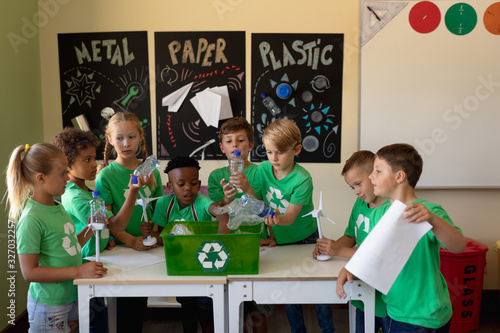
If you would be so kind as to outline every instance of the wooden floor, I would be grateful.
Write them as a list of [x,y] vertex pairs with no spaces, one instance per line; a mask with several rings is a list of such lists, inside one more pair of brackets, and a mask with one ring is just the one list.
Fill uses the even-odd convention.
[[[182,332],[182,324],[179,313],[180,309],[176,308],[172,308],[168,309],[164,308],[149,309],[148,317],[143,326],[143,333],[178,332]],[[500,333],[500,296],[498,291],[483,292],[480,319],[478,329],[470,332],[477,333]],[[267,332],[274,333],[290,332],[285,312],[283,306],[278,305],[268,314],[267,323]],[[334,322],[337,333],[349,333],[348,316],[348,309],[346,305],[333,305],[334,311]],[[320,332],[317,322],[315,310],[313,306],[307,305],[304,309],[304,316],[306,325],[308,332],[313,333]],[[254,332],[250,329],[248,333]],[[201,332],[200,328],[197,332]]]

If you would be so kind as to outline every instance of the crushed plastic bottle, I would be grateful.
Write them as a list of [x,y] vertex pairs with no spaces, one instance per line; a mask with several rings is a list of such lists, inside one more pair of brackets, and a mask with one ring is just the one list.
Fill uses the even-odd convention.
[[276,116],[277,114],[281,113],[281,109],[277,106],[275,102],[272,98],[272,97],[266,95],[265,93],[261,94],[263,104],[270,112],[272,116]]
[[101,230],[106,228],[106,212],[105,201],[100,196],[100,191],[92,191],[93,199],[90,201],[91,219],[92,228],[95,230]]
[[[244,161],[241,157],[241,153],[238,149],[233,152],[233,156],[229,161],[229,171],[231,176],[234,176],[236,172],[243,172],[244,168]],[[235,187],[230,180],[229,183],[231,186]]]
[[264,218],[268,216],[274,216],[275,214],[271,207],[266,203],[262,201],[257,199],[250,194],[247,193],[242,196],[241,199],[243,206],[243,208],[248,210],[252,212],[254,214],[260,217]]
[[145,161],[134,170],[132,180],[131,180],[133,184],[137,184],[137,178],[140,174],[144,177],[151,175],[152,172],[160,166],[160,162],[156,157],[155,155],[151,155],[147,157]]

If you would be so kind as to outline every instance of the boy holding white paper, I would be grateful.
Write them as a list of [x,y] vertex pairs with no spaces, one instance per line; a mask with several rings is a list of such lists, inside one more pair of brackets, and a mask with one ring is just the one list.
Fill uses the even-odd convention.
[[[386,302],[387,312],[390,318],[390,332],[427,332],[437,333],[448,332],[452,314],[452,307],[446,283],[440,271],[439,247],[441,246],[453,253],[461,253],[465,248],[465,239],[459,228],[455,226],[444,209],[440,206],[418,198],[415,193],[414,189],[421,175],[423,162],[421,157],[412,145],[405,144],[393,144],[382,148],[377,152],[374,164],[374,172],[369,176],[374,186],[374,193],[379,196],[388,197],[392,203],[396,200],[400,201],[406,205],[404,217],[408,223],[418,223],[426,221],[433,227],[419,241],[389,291],[382,298]],[[342,286],[346,279],[352,282],[352,276],[344,269],[337,282],[337,294],[341,297],[346,297]],[[382,217],[389,207],[373,212],[370,222],[370,231]]]

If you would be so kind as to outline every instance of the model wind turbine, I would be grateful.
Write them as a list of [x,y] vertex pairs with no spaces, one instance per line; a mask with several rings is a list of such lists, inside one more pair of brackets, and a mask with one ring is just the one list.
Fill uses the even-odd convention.
[[[307,216],[308,215],[312,215],[317,221],[318,230],[319,238],[323,238],[321,228],[320,221],[320,217],[323,217],[327,219],[334,224],[335,224],[335,222],[322,213],[322,192],[320,192],[319,208],[312,211],[307,214],[303,215],[303,217]],[[324,261],[331,259],[331,255],[320,254],[318,255],[317,256],[317,260]]]

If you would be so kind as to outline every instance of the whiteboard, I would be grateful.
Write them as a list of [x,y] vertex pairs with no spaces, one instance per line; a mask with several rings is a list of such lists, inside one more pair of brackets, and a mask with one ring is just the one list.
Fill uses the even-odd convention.
[[[452,34],[447,27],[445,17],[456,1],[434,1],[442,16],[435,31],[427,33],[416,32],[410,24],[410,10],[421,1],[405,1],[406,6],[369,39],[360,49],[360,73],[359,148],[375,151],[388,144],[402,142],[412,144],[424,158],[424,169],[418,184],[418,188],[500,188],[500,36],[489,32],[486,28],[483,20],[487,10],[495,1],[476,0],[467,2],[477,12],[477,24],[471,32],[465,35]],[[364,2],[360,3],[360,30],[371,28],[362,14],[366,6],[377,2]],[[500,21],[500,12],[497,16]]]

